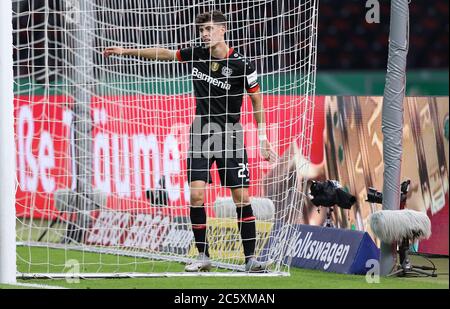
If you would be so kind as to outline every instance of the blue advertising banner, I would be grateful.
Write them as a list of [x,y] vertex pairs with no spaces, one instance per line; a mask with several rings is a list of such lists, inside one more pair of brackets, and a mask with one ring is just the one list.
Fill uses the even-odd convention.
[[[286,260],[291,259],[291,266],[295,267],[322,270],[323,271],[350,274],[365,274],[369,270],[366,267],[366,262],[372,259],[379,260],[379,250],[367,232],[299,224],[292,227],[289,233],[293,233],[293,239],[286,254]],[[277,227],[273,231],[273,237],[271,241],[276,242],[286,232]],[[271,256],[276,245],[272,249],[269,243],[261,255]],[[272,252],[266,251],[270,247]]]

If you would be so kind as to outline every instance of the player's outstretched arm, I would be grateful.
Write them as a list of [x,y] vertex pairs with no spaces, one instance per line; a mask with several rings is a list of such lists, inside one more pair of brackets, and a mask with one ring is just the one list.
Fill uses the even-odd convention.
[[156,48],[134,49],[128,49],[115,46],[106,48],[103,52],[104,56],[108,57],[112,55],[135,56],[144,58],[152,60],[161,60],[172,61],[177,59],[175,51],[170,50],[162,48]]

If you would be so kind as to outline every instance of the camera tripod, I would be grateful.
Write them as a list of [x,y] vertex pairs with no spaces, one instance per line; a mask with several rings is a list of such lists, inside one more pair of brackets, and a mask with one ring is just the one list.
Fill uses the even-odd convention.
[[334,227],[334,225],[332,219],[332,214],[334,210],[334,207],[327,207],[327,213],[325,222],[323,226],[326,227]]
[[400,259],[400,265],[397,265],[397,269],[388,275],[388,277],[396,276],[400,277],[417,276],[421,276],[419,275],[426,276],[437,277],[436,270],[437,269],[433,267],[421,266],[416,266],[411,264],[410,259],[408,254],[410,245],[410,242],[408,238],[404,238],[400,244],[398,250],[399,255]]

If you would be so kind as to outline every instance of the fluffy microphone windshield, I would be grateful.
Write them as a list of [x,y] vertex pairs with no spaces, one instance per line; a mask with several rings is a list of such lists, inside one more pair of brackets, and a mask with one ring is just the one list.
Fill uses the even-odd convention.
[[373,232],[382,242],[389,243],[400,241],[406,238],[409,239],[428,239],[431,235],[431,223],[426,213],[407,209],[402,210],[383,210],[373,213],[369,218],[370,225]]

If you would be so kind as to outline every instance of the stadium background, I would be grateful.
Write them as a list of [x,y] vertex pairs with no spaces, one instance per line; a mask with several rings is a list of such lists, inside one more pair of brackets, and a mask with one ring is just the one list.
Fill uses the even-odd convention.
[[[389,26],[389,1],[380,1],[380,23],[367,23],[363,18],[368,11],[360,0],[346,0],[342,1],[322,0],[319,4],[319,13],[317,75],[316,93],[320,95],[382,95],[387,61]],[[447,1],[433,1],[417,0],[410,7],[410,50],[407,67],[408,72],[406,94],[411,95],[448,95],[448,65],[449,5]],[[36,56],[28,62],[23,62],[16,66],[16,75],[29,73],[38,81],[43,81],[44,54],[44,13],[43,9],[45,0],[18,0],[12,8],[22,15],[14,20],[13,27],[19,32],[13,45],[28,43],[30,48],[14,50],[15,58],[26,59],[30,56]],[[56,53],[58,49],[51,43],[61,41],[57,31],[49,31],[49,53]],[[268,55],[281,47],[276,39],[268,39],[264,47],[268,49]],[[107,3],[112,8],[127,8],[127,1],[112,0]],[[120,19],[123,26],[133,26],[133,14],[129,13]],[[49,18],[49,28],[55,27],[61,23],[60,17],[50,13]],[[152,43],[152,33],[142,31],[139,36],[143,43]],[[287,66],[293,61],[293,57],[282,58],[283,66]],[[274,56],[271,65],[266,66],[268,70],[279,67]],[[59,1],[49,1],[50,5],[57,8]],[[258,48],[249,48],[245,51],[252,52]],[[49,57],[50,65],[55,58]],[[122,38],[125,45],[129,39]],[[169,22],[161,19],[160,23]],[[288,39],[284,44],[291,44]],[[187,41],[194,38],[186,37]],[[274,27],[281,26],[275,23]],[[126,70],[125,66],[119,69]],[[170,39],[168,34],[166,40]]]
[[[315,133],[318,138],[330,138],[322,133],[326,131],[327,109],[331,106],[337,108],[339,101],[348,104],[352,100],[364,110],[364,104],[379,102],[379,98],[367,98],[367,96],[381,96],[383,91],[387,54],[388,23],[389,7],[388,3],[381,2],[381,24],[369,24],[361,21],[361,16],[365,16],[365,9],[360,1],[338,1],[324,0],[320,2],[317,88],[316,93],[320,96],[317,101],[318,108],[314,117],[323,120],[323,125],[318,119]],[[410,52],[408,58],[407,95],[422,96],[448,96],[448,2],[440,1],[431,7],[427,1],[415,1],[411,7],[411,23]],[[43,33],[38,31],[28,32],[26,25],[31,21],[39,25],[43,15],[35,12],[33,18],[22,14],[14,24],[20,31],[19,40],[28,40],[31,49],[15,50],[15,56],[19,53],[33,53],[34,64],[22,63],[15,67],[16,73],[22,75],[29,73],[30,78],[43,81],[44,72],[38,68],[44,67],[42,54],[45,48],[41,45]],[[443,128],[442,136],[446,139],[446,170],[448,170],[448,99],[438,100],[439,105],[446,105],[447,109],[440,112],[443,123],[435,122],[432,130],[423,134],[436,135],[436,128]],[[440,189],[444,190],[445,206],[440,209],[438,222],[432,226],[446,226],[442,233],[448,237],[448,179],[446,184],[444,180]],[[431,244],[427,253],[448,254],[448,242],[439,237],[439,245]],[[268,67],[288,67],[292,58],[287,57],[280,60],[274,58]],[[315,155],[323,160],[327,145],[318,143]],[[278,50],[277,42],[268,40],[266,43],[267,49]],[[340,98],[321,95],[344,95],[365,96],[365,98],[350,97]],[[433,99],[426,99],[418,103],[412,102],[407,103],[428,106]],[[28,1],[19,1],[23,13],[29,6]],[[39,104],[35,104],[32,112],[39,116]],[[16,106],[17,111],[23,100],[17,95]],[[41,94],[42,88],[38,87],[32,90],[35,95]],[[121,5],[124,1],[111,1],[112,5]],[[67,103],[65,98],[54,96],[55,101],[61,100]],[[54,82],[58,83],[58,72],[54,72]],[[41,1],[34,1],[34,10],[39,6]],[[27,92],[23,89],[16,89],[16,93]],[[58,51],[50,46],[49,53]],[[19,198],[27,192],[19,192]],[[30,73],[29,68],[37,68]],[[417,139],[411,143],[416,146]],[[151,36],[147,40],[151,45]],[[300,218],[307,221],[312,218]],[[427,210],[431,205],[424,205]],[[346,227],[352,228],[352,223]],[[417,151],[413,156],[418,157]],[[353,120],[348,118],[349,124]],[[37,103],[40,97],[35,98]],[[317,155],[323,151],[322,156]],[[447,247],[441,247],[445,243]],[[318,159],[315,163],[320,164]]]

